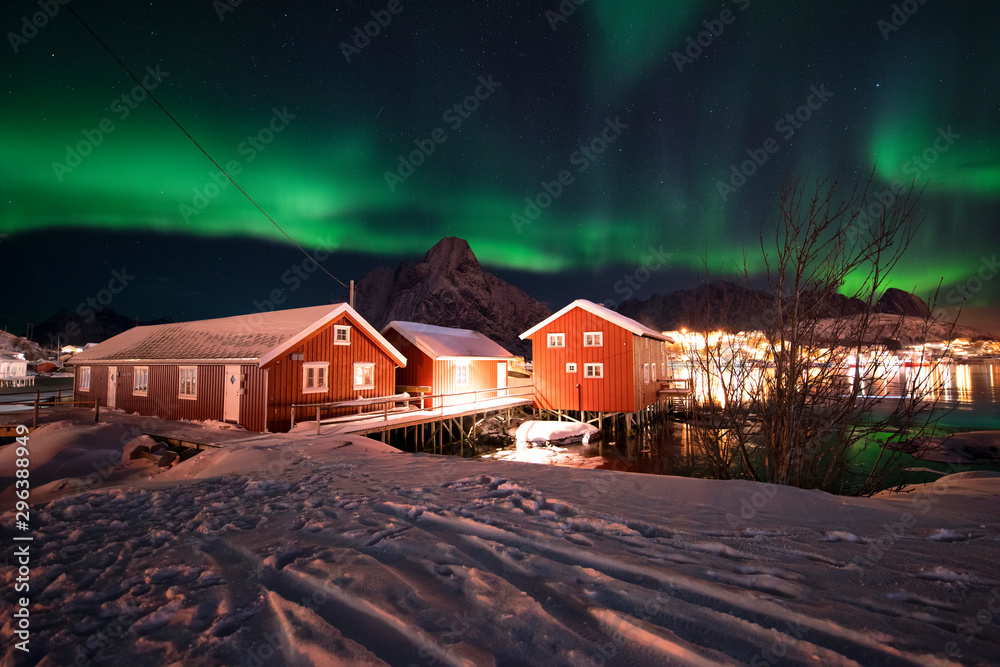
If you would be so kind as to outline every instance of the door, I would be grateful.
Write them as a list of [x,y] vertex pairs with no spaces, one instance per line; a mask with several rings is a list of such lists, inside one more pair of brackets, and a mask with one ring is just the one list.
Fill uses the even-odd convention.
[[240,365],[228,365],[225,367],[224,412],[223,419],[228,422],[239,423],[240,415],[240,396],[242,393],[243,377]]
[[505,388],[507,387],[507,379],[508,375],[506,362],[499,362],[497,365],[497,385],[498,389],[497,396],[506,396],[508,393]]
[[107,407],[112,408],[116,408],[117,376],[117,366],[108,366],[108,379],[106,403]]

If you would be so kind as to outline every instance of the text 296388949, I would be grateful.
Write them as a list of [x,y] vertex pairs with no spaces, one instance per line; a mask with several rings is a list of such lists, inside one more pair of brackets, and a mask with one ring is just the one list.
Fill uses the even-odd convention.
[[17,499],[15,506],[14,564],[17,569],[14,590],[18,596],[14,601],[13,623],[16,640],[15,649],[28,652],[30,635],[30,599],[27,594],[30,590],[30,579],[31,565],[30,543],[32,536],[28,534],[30,514],[28,498],[30,497],[30,454],[28,432],[28,426],[20,425],[16,428],[17,436],[15,455],[15,486]]

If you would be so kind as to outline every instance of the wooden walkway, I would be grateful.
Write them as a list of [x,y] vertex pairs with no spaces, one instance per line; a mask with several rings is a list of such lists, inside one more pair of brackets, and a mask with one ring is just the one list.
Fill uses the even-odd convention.
[[533,404],[532,396],[508,396],[481,400],[473,403],[428,409],[413,408],[409,409],[391,410],[385,413],[368,414],[363,419],[356,416],[326,419],[321,422],[323,432],[330,433],[363,435],[405,427],[431,423],[526,405]]
[[690,380],[685,378],[673,378],[661,381],[662,387],[658,393],[659,396],[666,399],[670,407],[686,410],[690,409],[694,393]]

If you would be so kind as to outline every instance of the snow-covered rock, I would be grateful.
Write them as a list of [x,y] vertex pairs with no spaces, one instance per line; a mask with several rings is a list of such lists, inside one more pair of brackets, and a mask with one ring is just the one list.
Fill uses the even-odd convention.
[[518,448],[522,448],[536,445],[577,443],[588,444],[593,436],[600,431],[592,425],[575,422],[543,421],[526,421],[519,426],[515,433],[515,440]]

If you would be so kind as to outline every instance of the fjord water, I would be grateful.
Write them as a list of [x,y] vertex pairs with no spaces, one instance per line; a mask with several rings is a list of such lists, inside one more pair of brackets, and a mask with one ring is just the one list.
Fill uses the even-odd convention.
[[[879,391],[886,396],[899,395],[901,387],[909,386],[916,377],[926,377],[930,373],[929,382],[938,389],[932,415],[937,419],[935,433],[946,434],[959,432],[1000,430],[1000,360],[983,362],[938,365],[932,369],[899,366],[893,377],[887,379]],[[609,460],[608,467],[654,474],[693,476],[703,476],[699,454],[691,445],[688,436],[691,426],[685,422],[666,421],[658,424],[648,432],[630,437],[625,445],[604,451]]]

